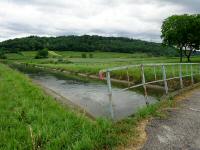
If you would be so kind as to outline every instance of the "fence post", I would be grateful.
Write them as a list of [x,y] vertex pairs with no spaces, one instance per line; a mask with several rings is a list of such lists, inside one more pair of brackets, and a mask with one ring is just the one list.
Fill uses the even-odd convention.
[[146,100],[146,105],[148,106],[149,105],[147,91],[146,86],[145,82],[146,84],[144,72],[144,67],[142,63],[141,68],[141,74],[143,87],[144,91],[144,95]]
[[157,80],[156,67],[154,64],[154,72],[155,82]]
[[164,81],[165,93],[168,94],[168,87],[166,77],[166,72],[165,67],[166,66],[162,65],[163,79]]
[[193,67],[191,63],[191,83],[194,84],[193,71]]
[[106,74],[108,89],[109,103],[109,109],[111,117],[111,119],[114,119],[113,103],[112,100],[112,87],[110,77],[110,72],[108,71],[107,70]]
[[182,75],[182,64],[180,64],[179,70],[180,82],[180,87],[183,88],[183,84]]

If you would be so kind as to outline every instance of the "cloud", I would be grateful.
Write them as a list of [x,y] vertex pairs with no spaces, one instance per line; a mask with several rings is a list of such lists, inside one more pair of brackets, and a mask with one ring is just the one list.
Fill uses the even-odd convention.
[[65,0],[1,0],[0,3],[0,34],[1,32],[0,41],[12,38],[31,35],[48,36],[69,35],[74,34],[78,35],[89,34],[95,34],[107,36],[122,36],[147,40],[160,41],[160,28],[163,20],[167,17],[174,14],[193,13],[199,13],[200,7],[200,0],[184,0],[180,1],[174,0],[133,0],[82,0],[77,1]]

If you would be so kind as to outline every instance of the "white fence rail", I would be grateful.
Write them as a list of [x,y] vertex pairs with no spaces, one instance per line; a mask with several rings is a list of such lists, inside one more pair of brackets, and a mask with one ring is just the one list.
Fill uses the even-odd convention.
[[[163,82],[164,86],[165,94],[169,93],[168,81],[176,79],[179,79],[180,88],[184,88],[183,78],[188,77],[190,77],[191,83],[192,84],[194,84],[194,76],[199,75],[200,75],[200,63],[167,63],[163,64],[147,64],[133,65],[118,67],[111,68],[103,70],[100,70],[99,75],[102,80],[103,78],[103,74],[106,74],[107,85],[108,87],[109,105],[109,110],[112,118],[114,118],[113,107],[112,97],[112,93],[111,74],[115,71],[126,71],[126,82],[128,86],[127,87],[122,89],[122,91],[124,91],[135,88],[139,87],[143,87],[144,91],[144,96],[146,100],[146,104],[148,105],[149,104],[148,100],[147,85],[150,84],[160,83]],[[136,84],[132,84],[130,80],[130,70],[136,68],[140,70],[140,78],[141,82]],[[153,80],[149,81],[146,80],[147,73],[146,75],[145,69],[146,67],[151,68],[153,73]],[[165,73],[170,70],[170,76]],[[157,75],[161,75],[162,77],[160,80]],[[157,73],[160,68],[160,74]]]

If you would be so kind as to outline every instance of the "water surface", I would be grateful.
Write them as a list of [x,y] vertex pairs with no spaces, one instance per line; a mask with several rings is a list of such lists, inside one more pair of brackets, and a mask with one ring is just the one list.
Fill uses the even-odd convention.
[[[79,81],[74,79],[66,78],[59,78],[52,74],[48,74],[46,73],[44,74],[29,74],[30,77],[38,82],[43,86],[52,90],[71,101],[73,103],[79,106],[84,109],[93,116],[96,117],[106,117],[110,118],[111,116],[109,109],[110,104],[109,101],[108,97],[107,86],[104,84],[92,82],[87,82]],[[114,114],[114,120],[119,120],[124,118],[133,114],[140,108],[145,106],[145,100],[144,96],[132,91],[126,91],[122,92],[120,88],[113,88],[112,97],[113,106]],[[149,102],[151,103],[155,103],[156,99],[152,97],[148,97]]]

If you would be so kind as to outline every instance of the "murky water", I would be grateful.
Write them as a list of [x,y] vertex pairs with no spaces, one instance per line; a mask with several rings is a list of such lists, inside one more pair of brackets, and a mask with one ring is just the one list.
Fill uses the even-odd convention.
[[[111,117],[109,109],[110,104],[109,101],[108,97],[107,86],[103,84],[91,82],[88,83],[80,81],[70,79],[66,78],[62,79],[55,76],[56,75],[48,74],[29,74],[30,77],[38,82],[45,87],[50,89],[54,91],[60,95],[66,98],[75,104],[79,106],[84,109],[93,116],[96,117],[106,117],[110,118]],[[113,88],[112,101],[113,99],[114,120],[119,120],[124,118],[133,114],[140,108],[145,106],[145,100],[144,96],[132,91],[128,91],[122,92],[120,88]],[[156,99],[152,97],[148,97],[148,98],[151,104],[152,103],[156,102]]]

